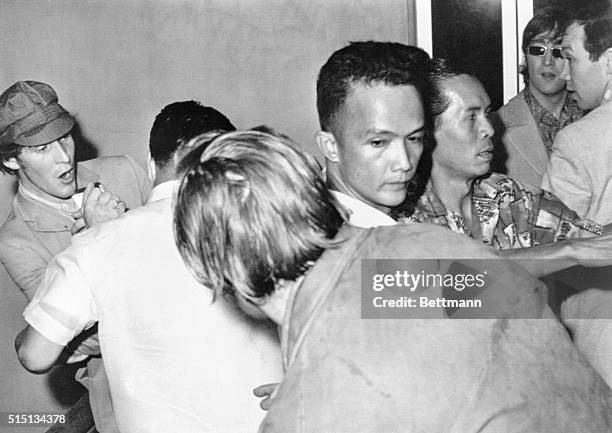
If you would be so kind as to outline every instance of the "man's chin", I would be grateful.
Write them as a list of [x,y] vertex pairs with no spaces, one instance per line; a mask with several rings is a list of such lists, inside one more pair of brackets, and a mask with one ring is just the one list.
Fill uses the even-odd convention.
[[392,209],[402,204],[406,198],[406,194],[405,193],[403,194],[397,194],[399,195],[385,197],[385,200],[381,201],[381,207],[383,207],[387,209]]
[[76,185],[74,184],[69,186],[65,186],[57,191],[55,195],[56,198],[64,200],[71,198],[75,193],[76,191]]
[[539,85],[536,89],[541,93],[548,96],[557,95],[565,90],[565,81],[557,79],[550,78],[548,79],[540,80]]

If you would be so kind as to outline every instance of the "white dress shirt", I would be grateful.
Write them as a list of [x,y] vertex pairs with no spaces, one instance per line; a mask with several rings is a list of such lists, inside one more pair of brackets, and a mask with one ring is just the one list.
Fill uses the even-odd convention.
[[26,321],[49,340],[62,345],[98,321],[101,350],[106,368],[117,421],[122,432],[248,432],[256,430],[264,414],[252,392],[253,388],[264,383],[279,382],[282,370],[280,352],[275,327],[255,323],[218,298],[214,303],[212,291],[196,282],[184,265],[174,242],[172,222],[172,195],[177,182],[166,182],[154,188],[145,206],[132,210],[121,217],[95,227],[73,237],[71,245],[50,263],[43,283],[24,313]]

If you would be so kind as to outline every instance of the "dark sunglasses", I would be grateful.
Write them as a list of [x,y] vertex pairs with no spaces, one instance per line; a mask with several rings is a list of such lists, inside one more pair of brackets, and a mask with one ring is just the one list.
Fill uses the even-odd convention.
[[528,54],[534,56],[545,56],[546,50],[550,48],[551,52],[553,58],[558,59],[563,59],[562,49],[558,47],[538,46],[529,46],[527,50]]

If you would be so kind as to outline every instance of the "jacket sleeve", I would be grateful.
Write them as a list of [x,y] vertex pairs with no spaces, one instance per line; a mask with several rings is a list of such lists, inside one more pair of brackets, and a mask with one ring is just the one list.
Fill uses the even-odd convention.
[[33,248],[28,247],[27,243],[18,245],[6,242],[0,242],[0,260],[11,278],[23,293],[29,301],[33,298],[35,293],[43,278],[48,263],[46,259]]
[[588,212],[591,202],[591,180],[588,171],[582,162],[580,156],[582,149],[577,148],[577,143],[565,130],[561,130],[558,134],[553,145],[553,150],[547,167],[543,177],[541,187],[557,196],[566,206],[576,212],[580,217],[584,217]]

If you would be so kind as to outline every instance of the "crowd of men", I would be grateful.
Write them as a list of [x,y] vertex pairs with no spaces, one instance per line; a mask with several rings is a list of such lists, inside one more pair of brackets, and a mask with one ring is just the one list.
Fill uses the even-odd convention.
[[[63,362],[86,362],[78,376],[87,388],[95,425],[89,430],[102,432],[294,432],[609,432],[612,425],[612,291],[593,287],[565,299],[560,312],[553,312],[541,277],[579,265],[592,268],[612,266],[612,168],[612,147],[607,146],[612,115],[612,15],[588,8],[574,13],[544,8],[528,23],[523,35],[525,89],[494,114],[487,91],[475,76],[443,59],[432,59],[420,48],[389,42],[354,42],[334,52],[320,69],[316,85],[320,129],[315,139],[325,159],[323,167],[289,138],[265,126],[239,131],[224,114],[194,101],[174,102],[163,108],[152,123],[147,173],[127,156],[116,156],[75,163],[74,120],[49,84],[20,80],[0,95],[0,171],[17,176],[19,187],[8,220],[0,229],[0,260],[29,301],[23,315],[28,325],[15,339],[16,352],[25,369],[42,373]],[[376,260],[379,272],[389,271],[387,259],[404,259],[403,272],[446,275],[460,269],[492,277],[484,291],[463,293],[484,303],[480,311],[442,306],[407,311],[406,320],[364,319],[364,265]],[[446,291],[439,284],[424,289],[420,296],[439,299]]]

